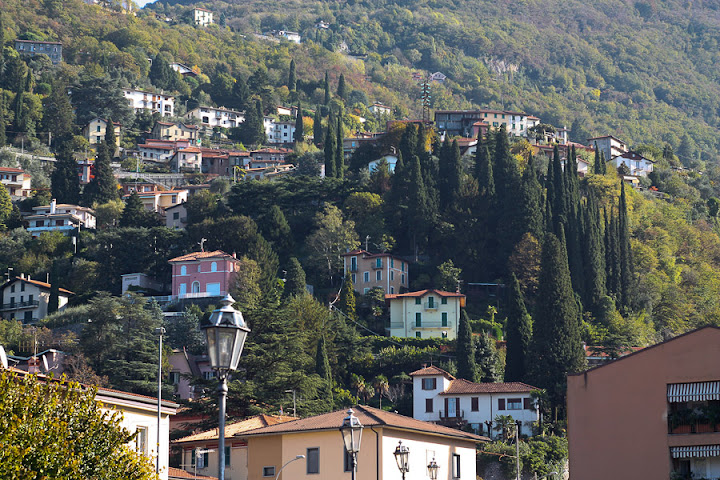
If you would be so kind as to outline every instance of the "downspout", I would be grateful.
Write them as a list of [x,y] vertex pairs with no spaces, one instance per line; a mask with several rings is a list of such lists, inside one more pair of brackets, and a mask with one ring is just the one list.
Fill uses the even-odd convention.
[[373,433],[375,433],[376,439],[376,480],[380,480],[380,467],[379,460],[380,456],[379,443],[379,435],[377,431],[376,432],[372,426],[370,428]]

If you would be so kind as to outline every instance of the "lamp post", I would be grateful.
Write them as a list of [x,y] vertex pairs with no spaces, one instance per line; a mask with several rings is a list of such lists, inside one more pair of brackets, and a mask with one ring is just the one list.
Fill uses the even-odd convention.
[[405,476],[409,469],[409,448],[402,445],[402,441],[399,442],[393,454],[394,454],[398,468],[402,475],[402,479],[405,480]]
[[206,336],[210,365],[217,373],[219,384],[218,390],[219,398],[218,479],[224,480],[225,476],[225,417],[226,399],[228,390],[227,383],[227,376],[230,371],[236,370],[246,338],[250,330],[247,326],[240,311],[233,308],[234,299],[230,295],[226,295],[221,301],[222,307],[213,311],[207,324],[202,326]]
[[430,480],[437,480],[439,466],[435,460],[435,458],[433,458],[431,462],[427,466],[429,474]]
[[275,480],[279,480],[278,479],[282,471],[291,463],[297,460],[305,459],[305,455],[296,455],[296,457],[290,460],[283,465],[280,469],[275,477]]
[[166,332],[164,327],[155,328],[155,334],[159,336],[159,350],[158,373],[158,386],[157,409],[157,424],[156,447],[156,474],[159,475],[160,469],[160,446],[161,424],[161,404],[162,396],[161,398],[162,388],[162,354],[163,336]]
[[357,464],[357,454],[360,449],[363,426],[355,415],[353,409],[347,410],[348,416],[343,420],[343,424],[340,429],[343,439],[345,450],[350,457],[351,463],[351,476],[352,480],[355,480],[355,476]]

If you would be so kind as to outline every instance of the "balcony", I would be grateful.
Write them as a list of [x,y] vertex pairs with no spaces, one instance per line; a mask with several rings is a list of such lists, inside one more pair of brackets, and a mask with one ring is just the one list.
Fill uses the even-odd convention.
[[431,321],[422,321],[422,323],[420,324],[415,323],[412,328],[416,330],[421,329],[444,329],[448,330],[451,329],[450,324],[444,324],[440,321],[429,322]]
[[713,433],[720,432],[720,405],[716,402],[709,402],[694,408],[677,408],[669,412],[668,417],[668,434],[674,435],[681,434],[690,434]]
[[371,268],[376,270],[378,269],[382,269],[383,267],[383,266],[382,262],[378,263],[376,262],[377,263],[373,263]]
[[467,424],[467,420],[464,419],[464,410],[459,410],[459,409],[453,412],[447,412],[443,410],[439,410],[439,424],[453,428],[461,428]]
[[355,265],[351,264],[348,270],[349,272],[356,273],[358,270],[356,263]]
[[27,308],[35,307],[39,305],[39,300],[32,300],[34,301],[14,302],[15,303],[0,304],[0,311],[6,311]]
[[434,311],[438,309],[438,303],[433,301],[434,302],[425,301],[423,305],[425,310],[429,310]]

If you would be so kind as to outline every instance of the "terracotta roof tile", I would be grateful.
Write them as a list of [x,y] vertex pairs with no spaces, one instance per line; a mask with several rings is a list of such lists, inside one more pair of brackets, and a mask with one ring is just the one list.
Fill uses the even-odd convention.
[[538,388],[521,382],[493,383],[476,383],[463,379],[456,379],[451,381],[450,385],[447,390],[439,395],[469,394],[476,393],[527,393]]
[[[226,425],[225,430],[225,437],[230,438],[236,435],[252,430],[278,424],[292,421],[298,419],[296,417],[288,416],[270,415],[263,414],[252,417]],[[173,443],[187,443],[218,439],[218,433],[217,429],[211,429],[175,440]]]
[[449,292],[433,289],[420,290],[420,291],[404,293],[405,294],[388,294],[384,296],[386,300],[405,297],[421,297],[429,293],[434,293],[442,297],[459,297],[464,298],[466,295],[455,292]]
[[[366,427],[376,426],[381,427],[415,431],[431,435],[450,437],[473,442],[482,442],[489,441],[488,438],[404,416],[367,406],[355,406],[353,409],[361,424]],[[243,433],[239,437],[250,437],[256,435],[268,435],[305,432],[310,431],[336,430],[342,425],[343,419],[348,415],[344,409],[336,411],[250,431]]]
[[18,168],[4,167],[0,167],[0,172],[13,173],[24,173],[24,171],[23,170]]
[[220,250],[209,252],[195,252],[188,254],[169,260],[169,262],[173,262],[190,261],[203,259],[207,258],[224,257],[232,257],[232,256]]
[[[18,280],[35,285],[36,286],[50,290],[51,284],[45,282],[41,282],[41,281],[18,277],[14,277],[13,280],[7,281],[2,287],[16,280]],[[58,288],[59,292],[64,293],[70,295],[74,295],[74,292],[72,292],[63,288]]]
[[442,375],[453,381],[456,378],[444,370],[439,368],[435,366],[429,366],[415,371],[409,374],[411,376],[427,376]]
[[198,474],[197,476],[192,472],[188,472],[184,470],[178,468],[172,467],[168,467],[168,476],[169,480],[182,479],[212,480],[217,480],[217,477],[212,477]]

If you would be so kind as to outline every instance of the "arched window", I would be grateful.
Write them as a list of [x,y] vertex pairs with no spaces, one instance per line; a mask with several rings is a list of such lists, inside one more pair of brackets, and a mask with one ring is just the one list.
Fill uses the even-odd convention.
[[187,267],[183,265],[180,270],[180,275],[187,275]]
[[217,262],[212,262],[211,265],[211,272],[217,272]]
[[200,285],[198,281],[196,281],[192,283],[192,293],[200,293]]

